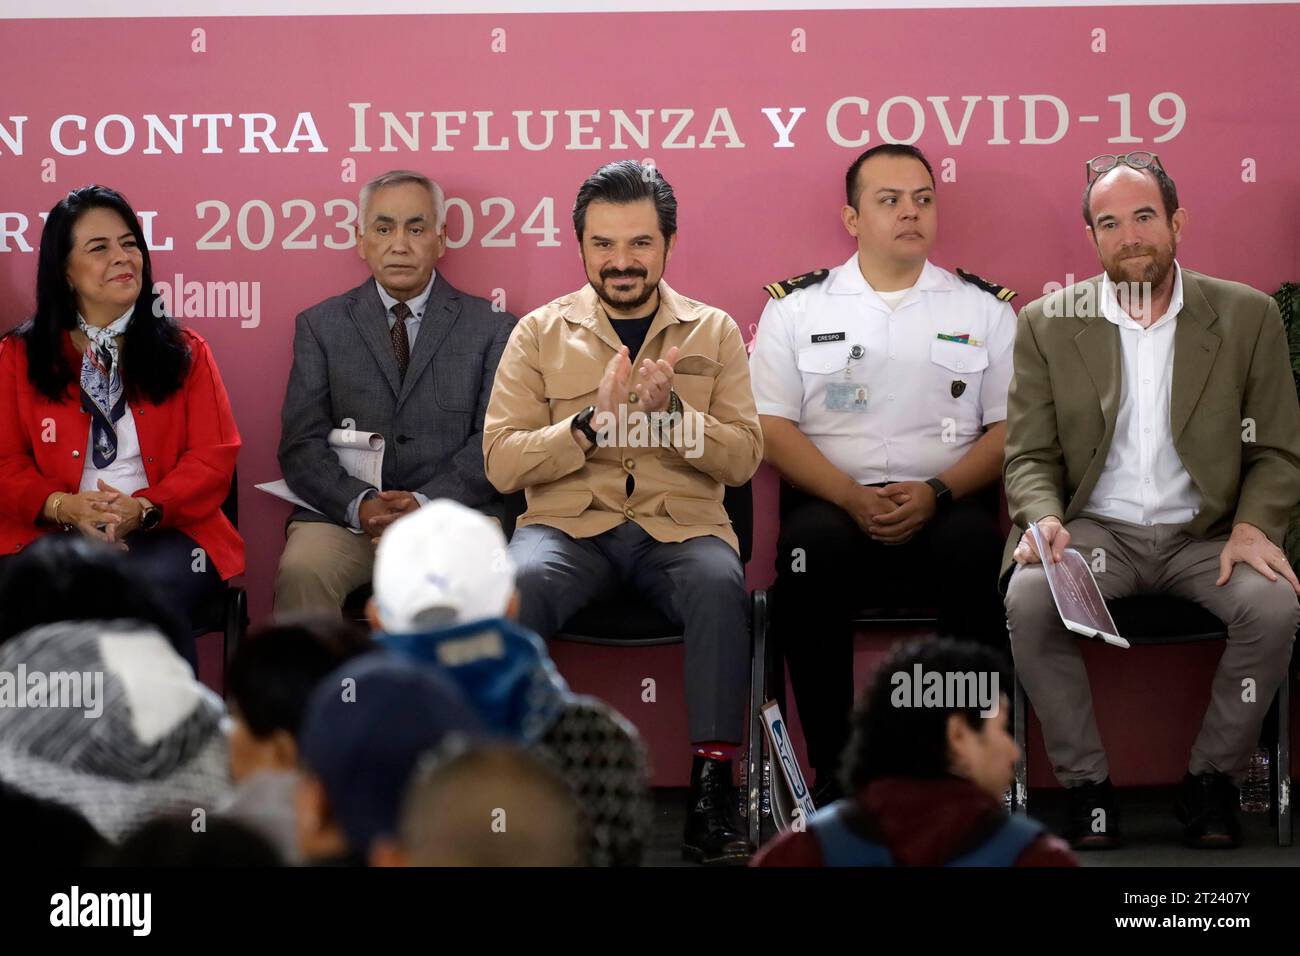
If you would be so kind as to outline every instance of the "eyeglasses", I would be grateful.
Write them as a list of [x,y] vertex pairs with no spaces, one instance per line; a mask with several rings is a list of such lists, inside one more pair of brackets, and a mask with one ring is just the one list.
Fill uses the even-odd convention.
[[1095,178],[1108,172],[1120,165],[1125,165],[1138,170],[1154,167],[1163,171],[1163,167],[1157,154],[1147,151],[1135,151],[1125,154],[1104,154],[1094,157],[1086,162],[1086,182],[1090,184]]

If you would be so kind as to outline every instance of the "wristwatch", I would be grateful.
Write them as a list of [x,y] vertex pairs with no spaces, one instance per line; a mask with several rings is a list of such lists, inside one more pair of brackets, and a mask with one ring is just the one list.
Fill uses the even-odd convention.
[[931,487],[935,494],[937,507],[942,507],[950,503],[952,499],[950,488],[940,479],[936,477],[926,481],[926,484]]
[[669,401],[666,410],[669,415],[680,415],[684,413],[683,405],[678,395],[675,390],[670,390]]
[[143,510],[140,520],[139,526],[141,530],[149,531],[158,527],[161,523],[163,516],[163,511],[161,506],[151,504]]
[[598,444],[598,435],[591,425],[596,409],[595,405],[591,405],[576,414],[571,422],[571,429],[582,432],[593,444]]

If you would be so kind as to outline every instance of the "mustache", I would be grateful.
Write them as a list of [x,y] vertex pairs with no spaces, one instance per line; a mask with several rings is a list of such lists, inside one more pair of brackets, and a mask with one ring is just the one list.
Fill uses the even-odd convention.
[[648,274],[647,270],[639,267],[625,270],[611,269],[605,269],[600,272],[600,278],[603,280],[623,278],[646,278]]

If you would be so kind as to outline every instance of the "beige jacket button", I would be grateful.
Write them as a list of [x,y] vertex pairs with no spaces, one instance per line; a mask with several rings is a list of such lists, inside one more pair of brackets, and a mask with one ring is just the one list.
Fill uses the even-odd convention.
[[635,460],[631,458],[627,458],[624,462],[625,468],[630,471],[635,469]]
[[630,519],[635,518],[635,513],[633,509],[629,507],[625,509],[624,514],[625,512],[626,517]]
[[636,404],[638,401],[638,397],[636,393],[633,392],[629,394],[628,400],[629,404]]

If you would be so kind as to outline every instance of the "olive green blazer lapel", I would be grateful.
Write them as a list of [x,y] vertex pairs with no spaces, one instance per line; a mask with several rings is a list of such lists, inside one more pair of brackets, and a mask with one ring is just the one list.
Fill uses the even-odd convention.
[[1118,327],[1101,315],[1100,304],[1101,284],[1100,277],[1087,280],[1093,287],[1091,300],[1097,305],[1085,311],[1093,314],[1079,316],[1086,325],[1073,338],[1100,402],[1104,423],[1103,436],[1072,500],[1069,511],[1076,513],[1088,499],[1105,463],[1116,426],[1122,389],[1121,350]]
[[[1183,269],[1183,306],[1178,315],[1175,333],[1173,379],[1171,393],[1170,422],[1173,439],[1177,442],[1204,390],[1222,341],[1219,335],[1211,330],[1218,317],[1204,295],[1196,279]],[[1204,449],[1212,454],[1213,449]]]

